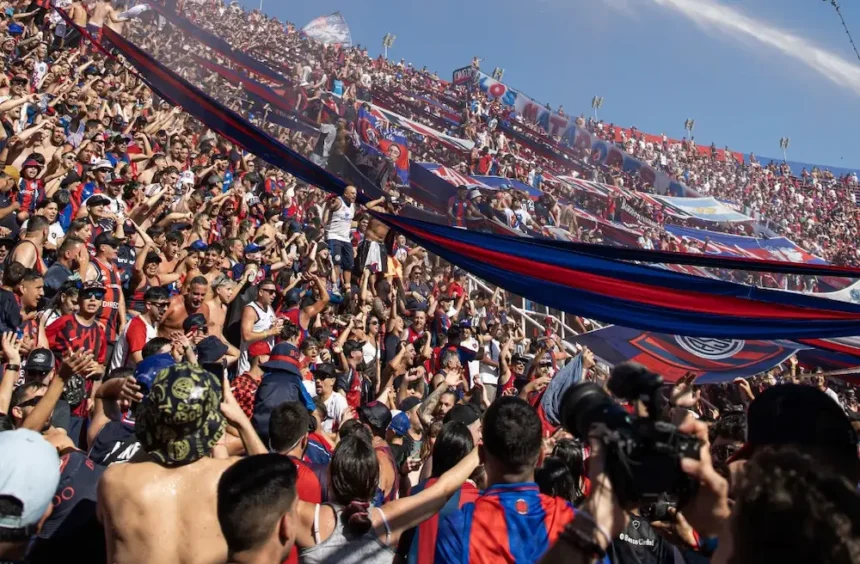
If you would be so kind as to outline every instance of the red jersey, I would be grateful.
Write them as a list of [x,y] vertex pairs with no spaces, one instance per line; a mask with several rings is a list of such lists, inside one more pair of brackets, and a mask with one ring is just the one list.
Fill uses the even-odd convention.
[[119,270],[112,265],[106,264],[94,257],[93,262],[98,271],[98,275],[97,279],[105,286],[106,291],[98,319],[103,323],[106,337],[108,342],[115,343],[118,337],[119,325],[119,304],[122,294],[122,288]]

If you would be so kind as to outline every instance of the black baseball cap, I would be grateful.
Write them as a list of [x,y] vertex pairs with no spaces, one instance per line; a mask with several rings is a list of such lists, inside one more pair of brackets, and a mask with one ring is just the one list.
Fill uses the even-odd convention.
[[451,421],[458,421],[463,423],[468,426],[469,425],[480,419],[480,412],[471,404],[457,404],[444,416],[444,423],[447,423]]
[[412,396],[406,398],[402,400],[399,406],[400,411],[406,412],[412,409],[421,404],[421,400],[416,397]]
[[50,372],[55,366],[55,357],[51,350],[44,348],[38,348],[31,351],[28,356],[24,365],[24,371],[37,371]]
[[87,207],[93,207],[103,205],[109,205],[112,201],[105,196],[98,194],[95,195],[90,197],[86,202]]
[[316,366],[316,368],[311,371],[315,379],[322,380],[327,379],[336,378],[336,371],[334,365],[330,363],[323,363]]
[[161,263],[162,259],[160,255],[156,252],[148,252],[145,259],[145,264],[156,263]]
[[207,326],[207,322],[206,317],[200,313],[196,313],[191,315],[183,321],[183,326],[182,324],[183,331],[187,333],[193,330],[198,328]]
[[770,445],[795,445],[803,447],[814,447],[820,452],[825,452],[839,460],[857,463],[857,435],[842,407],[824,392],[812,386],[789,384],[782,384],[767,389],[751,403],[747,415],[747,441],[728,461],[743,460],[751,457],[759,447]]
[[367,424],[375,430],[380,431],[385,431],[388,427],[391,421],[392,417],[390,410],[384,405],[377,401],[373,401],[359,408],[358,413],[361,422]]
[[102,245],[107,245],[116,248],[121,245],[121,241],[113,236],[107,232],[103,232],[96,236],[93,244],[96,250]]
[[348,356],[353,352],[362,350],[366,342],[362,341],[349,340],[345,343],[343,347],[344,354]]

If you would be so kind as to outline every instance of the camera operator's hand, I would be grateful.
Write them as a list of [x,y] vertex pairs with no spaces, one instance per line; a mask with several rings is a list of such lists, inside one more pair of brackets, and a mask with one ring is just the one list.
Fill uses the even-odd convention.
[[596,365],[594,358],[594,354],[587,347],[582,350],[582,368],[584,372],[590,369]]
[[591,485],[591,491],[588,497],[582,505],[582,509],[588,513],[599,527],[609,535],[610,539],[603,539],[599,532],[594,540],[605,550],[613,539],[617,538],[627,525],[628,515],[622,508],[605,469],[605,449],[601,440],[594,438],[590,438],[589,443],[591,451],[588,467],[588,475]]
[[662,537],[667,541],[680,548],[694,549],[698,548],[698,543],[693,529],[687,521],[683,514],[673,507],[667,509],[670,519],[667,521],[656,521],[650,522],[650,526]]
[[702,536],[715,536],[721,532],[726,521],[730,515],[730,509],[728,503],[728,482],[714,468],[711,459],[707,425],[689,417],[686,421],[679,426],[679,431],[696,437],[701,443],[699,460],[688,458],[682,458],[681,464],[683,471],[698,481],[699,486],[695,495],[681,510],[688,523]]
[[691,408],[695,407],[698,402],[701,392],[693,389],[693,383],[696,377],[695,374],[688,372],[685,376],[679,379],[673,387],[671,393],[671,405],[678,407]]

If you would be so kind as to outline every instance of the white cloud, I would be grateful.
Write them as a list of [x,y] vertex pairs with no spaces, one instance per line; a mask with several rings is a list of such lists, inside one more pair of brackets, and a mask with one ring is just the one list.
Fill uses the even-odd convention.
[[[777,27],[765,20],[756,19],[746,15],[734,8],[706,0],[649,0],[657,4],[681,13],[706,30],[713,32],[723,32],[744,40],[752,40],[778,50],[784,55],[794,59],[838,85],[860,94],[860,65],[789,31]],[[610,4],[618,0],[603,0]]]

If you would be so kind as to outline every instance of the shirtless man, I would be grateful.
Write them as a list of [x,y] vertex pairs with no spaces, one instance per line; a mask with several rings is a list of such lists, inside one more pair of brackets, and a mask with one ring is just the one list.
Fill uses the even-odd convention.
[[[110,466],[99,480],[97,514],[105,529],[108,562],[139,563],[171,562],[181,564],[227,562],[228,552],[217,518],[217,486],[222,473],[240,458],[227,458],[222,441],[225,434],[225,420],[236,426],[249,454],[262,454],[267,451],[226,385],[211,373],[191,364],[184,363],[162,370],[153,382],[152,390],[142,403],[137,414],[135,432],[142,448],[129,462]],[[186,417],[178,418],[176,411],[183,411]],[[214,450],[221,458],[209,458]]]
[[52,119],[40,123],[38,128],[33,128],[13,138],[14,142],[10,143],[8,158],[12,160],[12,165],[21,170],[23,164],[30,156],[34,152],[41,154],[45,159],[45,163],[50,163],[56,154],[58,162],[61,154],[71,150],[72,146],[66,143],[66,135],[64,129]]
[[[199,274],[208,280],[210,286],[216,279],[223,275],[221,268],[223,257],[223,248],[220,244],[216,243],[209,246],[205,252],[198,268]],[[211,300],[215,297],[214,288],[211,287],[206,297],[207,301]]]
[[[372,216],[365,232],[365,239],[359,246],[355,269],[357,273],[369,267],[373,272],[384,275],[388,272],[388,252],[386,248],[386,239],[389,234],[389,227],[385,224]],[[395,197],[386,197],[371,201],[366,206],[367,210],[395,215],[399,212],[402,205],[401,201]]]
[[[213,295],[211,299],[206,300],[205,304],[209,309],[208,325],[209,335],[216,336],[224,342],[227,343],[223,333],[227,310],[232,302],[241,292],[243,286],[234,282],[226,274],[221,274],[212,282],[211,287]],[[238,356],[238,348],[236,353]],[[227,345],[232,348],[232,345]]]
[[92,16],[87,24],[87,29],[93,36],[97,40],[101,39],[101,34],[102,28],[106,23],[109,28],[120,34],[122,33],[122,23],[127,22],[127,18],[119,18],[116,10],[111,4],[111,0],[99,0],[93,9]]
[[172,231],[166,234],[165,239],[165,244],[163,248],[163,259],[158,270],[158,274],[169,274],[173,273],[180,261],[179,253],[183,238],[180,232]]
[[185,319],[192,314],[201,312],[209,321],[210,311],[204,300],[209,288],[209,283],[206,278],[199,276],[190,280],[187,294],[174,296],[171,300],[159,329],[159,336],[168,337],[175,331],[182,331],[182,326]]

